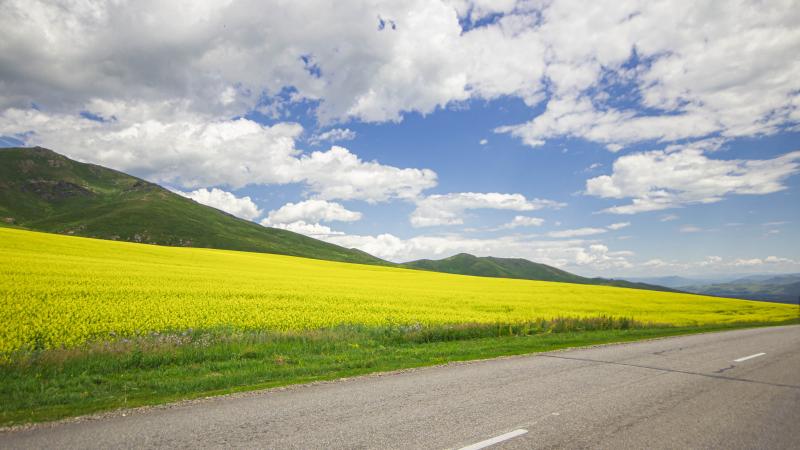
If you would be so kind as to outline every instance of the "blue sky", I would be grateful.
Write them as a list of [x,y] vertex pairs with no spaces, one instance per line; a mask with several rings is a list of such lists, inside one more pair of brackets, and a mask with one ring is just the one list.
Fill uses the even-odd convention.
[[[795,74],[800,72],[800,17],[791,2],[702,2],[677,10],[671,2],[467,1],[365,2],[256,5],[248,1],[192,3],[193,7],[144,1],[56,7],[45,2],[9,2],[0,6],[4,30],[0,66],[0,133],[3,145],[42,145],[80,160],[106,165],[158,182],[193,199],[268,226],[288,229],[396,261],[445,257],[459,252],[531,259],[585,275],[619,276],[800,271],[800,82]],[[33,30],[52,30],[44,38]]]

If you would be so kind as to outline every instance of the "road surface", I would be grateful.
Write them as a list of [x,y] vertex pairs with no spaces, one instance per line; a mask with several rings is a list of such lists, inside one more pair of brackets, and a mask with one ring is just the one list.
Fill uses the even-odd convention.
[[492,444],[492,448],[800,448],[800,325],[706,334],[426,368],[418,370],[204,400],[151,409],[120,412],[92,420],[43,425],[28,429],[0,432],[0,448],[14,448],[272,448],[478,448]]

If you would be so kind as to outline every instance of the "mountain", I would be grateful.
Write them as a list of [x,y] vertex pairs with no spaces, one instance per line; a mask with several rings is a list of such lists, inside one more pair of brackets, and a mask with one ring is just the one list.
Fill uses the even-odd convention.
[[0,149],[0,225],[18,227],[33,230],[98,238],[174,246],[200,247],[283,254],[328,260],[368,264],[391,265],[385,261],[358,250],[344,248],[285,230],[264,227],[186,198],[152,183],[105,167],[78,162],[47,149],[36,147]]
[[601,285],[660,291],[676,291],[666,287],[642,283],[636,283],[623,280],[582,277],[545,264],[537,263],[525,259],[513,258],[479,257],[469,254],[461,253],[451,257],[439,260],[424,259],[405,263],[401,266],[415,269],[458,274],[480,276],[524,279],[595,285]]
[[734,298],[796,304],[800,295],[800,274],[783,274],[768,276],[761,275],[741,278],[730,282],[713,284],[684,286],[680,289],[689,292],[706,295]]
[[678,276],[661,276],[659,277],[638,277],[628,278],[629,281],[663,286],[677,289],[683,286],[692,285],[709,284],[718,280],[697,279]]
[[727,280],[728,283],[763,283],[780,285],[793,283],[800,280],[800,274],[756,274],[736,278],[732,280]]

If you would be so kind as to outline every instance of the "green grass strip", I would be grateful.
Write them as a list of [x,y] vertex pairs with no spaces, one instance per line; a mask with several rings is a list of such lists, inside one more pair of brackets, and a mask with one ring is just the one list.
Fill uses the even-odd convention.
[[0,424],[7,425],[54,420],[113,409],[165,403],[180,400],[281,386],[453,362],[548,351],[567,348],[774,324],[744,324],[689,327],[649,326],[617,319],[602,320],[559,319],[545,323],[484,325],[428,328],[398,328],[338,327],[333,329],[286,333],[223,330],[166,335],[155,335],[135,340],[97,343],[76,349],[50,350],[21,355],[13,362],[0,365]]

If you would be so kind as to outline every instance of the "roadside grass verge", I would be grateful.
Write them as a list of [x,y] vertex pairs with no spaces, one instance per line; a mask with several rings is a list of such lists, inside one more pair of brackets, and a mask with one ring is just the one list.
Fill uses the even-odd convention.
[[452,362],[540,352],[566,348],[749,327],[796,323],[800,321],[674,327],[667,324],[641,323],[629,318],[594,317],[590,318],[560,318],[516,323],[373,327],[355,325],[316,330],[283,332],[223,329],[165,334],[154,333],[143,337],[91,343],[72,349],[34,350],[19,353],[0,365],[0,426],[52,420],[119,408],[158,404],[179,400],[317,381]]

